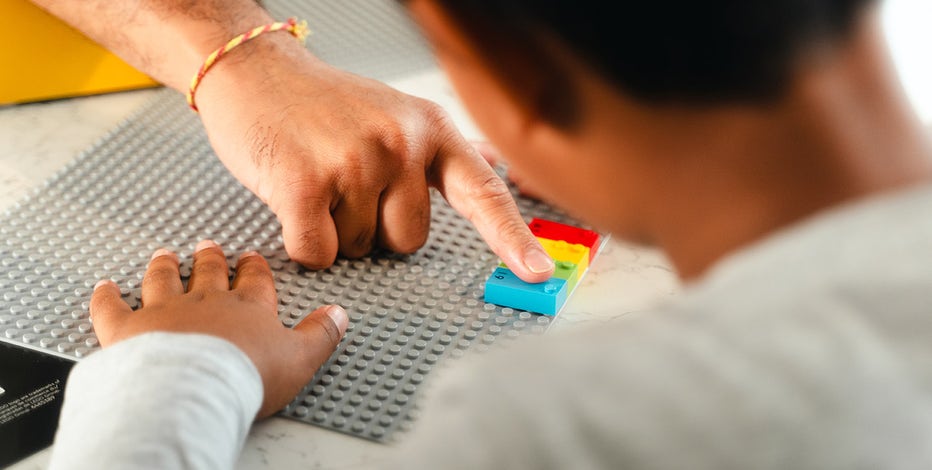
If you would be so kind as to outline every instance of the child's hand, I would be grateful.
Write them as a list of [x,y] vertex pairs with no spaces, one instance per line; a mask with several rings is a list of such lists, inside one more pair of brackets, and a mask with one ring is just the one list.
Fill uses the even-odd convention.
[[338,345],[348,325],[347,315],[340,306],[320,307],[292,329],[284,327],[277,316],[277,298],[272,273],[265,259],[253,252],[243,254],[238,261],[231,289],[226,259],[220,247],[209,241],[202,241],[197,246],[187,292],[182,284],[177,255],[164,249],[154,252],[142,284],[142,307],[134,312],[122,299],[119,288],[113,282],[103,281],[96,286],[90,302],[90,314],[100,343],[104,347],[140,334],[153,331],[196,333],[218,336],[232,342],[249,356],[261,375],[265,394],[259,417],[269,416],[284,407],[309,381]]

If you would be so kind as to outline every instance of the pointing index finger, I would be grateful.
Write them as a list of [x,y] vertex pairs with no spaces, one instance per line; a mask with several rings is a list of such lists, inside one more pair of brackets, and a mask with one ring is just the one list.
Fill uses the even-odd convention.
[[506,184],[475,149],[461,137],[449,139],[447,145],[439,147],[431,169],[432,183],[443,195],[450,204],[473,224],[492,249],[521,280],[534,283],[546,281],[554,272],[554,262],[533,235],[518,211],[517,206]]

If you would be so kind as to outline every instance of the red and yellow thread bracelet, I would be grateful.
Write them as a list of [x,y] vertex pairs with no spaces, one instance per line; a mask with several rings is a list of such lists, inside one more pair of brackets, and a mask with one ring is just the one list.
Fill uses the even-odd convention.
[[222,57],[230,51],[240,45],[265,33],[284,30],[290,33],[299,41],[303,43],[309,33],[306,21],[302,21],[298,22],[296,18],[290,18],[283,22],[275,22],[257,27],[232,39],[223,46],[208,55],[201,67],[191,81],[189,89],[186,96],[189,107],[196,112],[198,112],[198,108],[195,101],[195,93],[203,78],[211,67]]

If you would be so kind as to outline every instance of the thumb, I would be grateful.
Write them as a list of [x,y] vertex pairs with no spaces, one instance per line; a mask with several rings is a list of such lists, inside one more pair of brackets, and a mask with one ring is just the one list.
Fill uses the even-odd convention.
[[302,355],[306,361],[306,366],[316,371],[331,355],[344,336],[349,322],[348,316],[343,308],[337,305],[329,305],[317,308],[292,329],[300,334],[303,340],[304,351]]
[[[297,353],[289,355],[287,360],[282,360],[279,356],[268,369],[273,372],[262,372],[265,394],[262,406],[257,416],[261,418],[272,415],[288,403],[308,382],[334,351],[344,335],[348,325],[348,318],[343,308],[335,305],[320,307],[310,314],[289,332],[297,337],[296,345]],[[257,365],[261,371],[265,369]]]

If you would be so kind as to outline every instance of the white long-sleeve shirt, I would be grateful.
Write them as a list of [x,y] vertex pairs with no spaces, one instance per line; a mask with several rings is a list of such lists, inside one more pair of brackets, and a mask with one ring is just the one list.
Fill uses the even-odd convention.
[[[772,469],[932,468],[932,188],[924,187],[861,201],[818,214],[722,259],[705,277],[689,286],[675,302],[651,313],[624,316],[611,323],[528,338],[505,350],[484,354],[442,371],[411,434],[402,443],[400,468],[609,468]],[[130,340],[84,359],[72,372],[52,459],[52,468],[230,468],[261,400],[260,378],[247,358],[228,342],[204,336],[154,333]]]
[[203,469],[227,469],[233,467],[263,398],[261,377],[249,358],[231,343],[216,337],[192,334],[149,333],[114,345],[90,356],[74,367],[69,377],[65,392],[66,405],[62,409],[50,469],[165,469],[180,468]]

